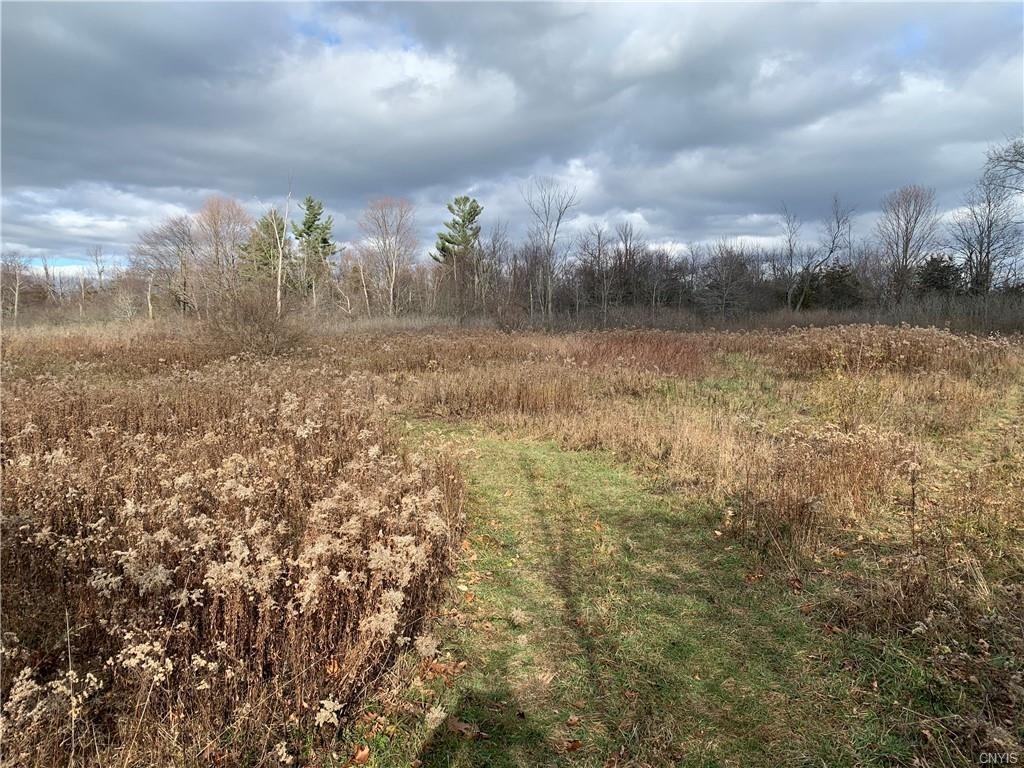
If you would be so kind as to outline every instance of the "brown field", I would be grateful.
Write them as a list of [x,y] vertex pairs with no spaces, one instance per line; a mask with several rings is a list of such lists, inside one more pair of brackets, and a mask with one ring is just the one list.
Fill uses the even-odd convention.
[[296,333],[277,355],[252,353],[198,330],[133,326],[16,331],[4,338],[2,425],[3,744],[5,765],[687,765],[839,764],[961,765],[986,752],[1021,754],[1024,726],[1024,350],[1016,340],[959,336],[941,330],[868,326],[752,332],[619,331],[555,334],[432,329]]

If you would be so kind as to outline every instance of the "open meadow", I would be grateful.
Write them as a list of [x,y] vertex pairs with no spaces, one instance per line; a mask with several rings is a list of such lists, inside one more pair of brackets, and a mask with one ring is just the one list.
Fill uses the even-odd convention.
[[961,336],[937,329],[867,326],[738,332],[603,331],[558,334],[443,328],[298,332],[272,354],[252,352],[198,329],[137,323],[5,331],[2,364],[2,697],[4,766],[72,766],[951,766],[975,764],[983,754],[1024,755],[1024,347],[1014,339]]

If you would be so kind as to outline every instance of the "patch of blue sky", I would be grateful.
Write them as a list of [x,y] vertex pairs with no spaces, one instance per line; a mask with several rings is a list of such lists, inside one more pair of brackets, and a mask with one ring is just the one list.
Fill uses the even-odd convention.
[[927,29],[923,25],[911,23],[904,25],[897,35],[894,45],[895,52],[899,55],[906,58],[912,58],[917,56],[925,50],[928,44],[929,36]]
[[318,41],[328,46],[339,46],[343,42],[341,36],[336,32],[315,19],[309,18],[305,18],[297,21],[297,31],[302,37]]

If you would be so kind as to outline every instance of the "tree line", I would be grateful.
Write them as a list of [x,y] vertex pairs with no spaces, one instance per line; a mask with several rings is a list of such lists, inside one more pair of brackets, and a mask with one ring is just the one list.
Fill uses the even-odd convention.
[[383,198],[370,202],[359,218],[360,240],[344,248],[334,240],[333,223],[322,202],[309,195],[292,210],[292,196],[254,220],[238,201],[222,196],[211,197],[195,214],[170,217],[139,235],[127,264],[114,265],[97,246],[89,251],[90,268],[72,278],[45,262],[35,270],[18,253],[3,254],[3,312],[15,321],[27,311],[76,317],[154,317],[171,314],[206,321],[253,295],[278,318],[296,312],[352,318],[438,315],[459,318],[489,317],[500,323],[556,324],[567,320],[596,325],[651,321],[673,310],[724,323],[763,312],[897,308],[925,299],[942,301],[950,312],[956,298],[984,308],[1007,301],[1019,309],[1024,292],[1024,224],[1020,207],[1024,188],[1024,138],[993,149],[980,176],[951,217],[943,221],[932,189],[907,184],[883,198],[873,232],[854,237],[854,208],[835,195],[816,224],[802,221],[783,205],[781,242],[767,248],[733,237],[671,249],[653,244],[628,219],[611,226],[597,222],[570,234],[568,225],[578,204],[578,191],[548,178],[532,178],[521,190],[528,235],[513,240],[506,222],[485,222],[483,204],[466,194],[453,199],[428,261],[421,259],[415,208],[407,199]]

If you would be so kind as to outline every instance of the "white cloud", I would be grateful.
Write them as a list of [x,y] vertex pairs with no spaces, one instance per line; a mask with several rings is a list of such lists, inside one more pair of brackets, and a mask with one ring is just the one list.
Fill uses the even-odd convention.
[[167,216],[194,209],[214,190],[238,197],[255,216],[289,189],[322,197],[335,217],[338,239],[355,238],[357,213],[373,196],[403,195],[417,202],[423,240],[430,243],[451,196],[469,190],[485,205],[485,223],[508,219],[515,235],[526,230],[520,185],[532,175],[550,175],[580,190],[574,224],[631,219],[654,241],[685,242],[733,233],[772,239],[782,199],[808,221],[822,215],[835,191],[867,215],[885,192],[908,181],[934,185],[944,205],[954,205],[978,172],[987,145],[1023,129],[1021,12],[1005,5],[762,4],[754,5],[365,4],[188,4],[14,4],[4,12],[3,239],[50,253],[75,254],[96,243],[124,252],[138,231]]

